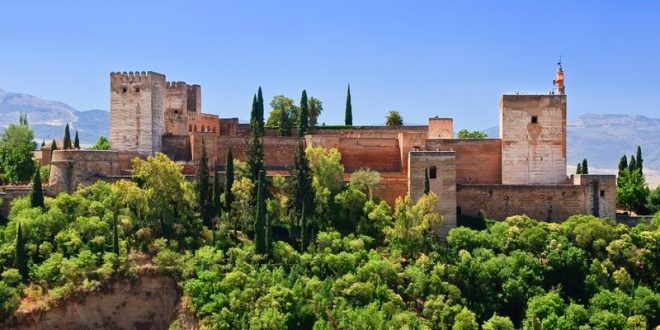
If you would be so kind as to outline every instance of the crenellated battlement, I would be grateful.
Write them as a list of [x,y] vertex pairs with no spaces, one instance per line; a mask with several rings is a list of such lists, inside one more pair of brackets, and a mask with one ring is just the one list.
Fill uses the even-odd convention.
[[151,80],[165,80],[165,75],[151,71],[130,71],[128,72],[111,72],[110,75],[111,80],[111,84],[126,84],[145,83]]

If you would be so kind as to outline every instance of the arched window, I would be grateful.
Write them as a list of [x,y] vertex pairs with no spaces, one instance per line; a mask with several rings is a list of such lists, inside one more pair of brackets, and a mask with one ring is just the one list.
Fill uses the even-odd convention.
[[432,179],[436,179],[437,175],[437,171],[436,166],[431,166],[429,169],[429,178]]

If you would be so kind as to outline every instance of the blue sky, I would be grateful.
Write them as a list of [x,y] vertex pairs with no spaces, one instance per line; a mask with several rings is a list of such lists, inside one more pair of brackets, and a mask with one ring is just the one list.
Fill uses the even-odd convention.
[[625,113],[660,117],[660,3],[647,1],[350,1],[4,1],[0,7],[0,88],[65,102],[80,110],[109,108],[109,71],[151,70],[166,74],[169,79],[202,84],[203,111],[226,117],[248,118],[252,95],[261,84],[267,101],[280,93],[299,100],[302,89],[323,101],[325,110],[319,121],[334,125],[343,122],[346,84],[351,83],[355,124],[383,123],[387,110],[398,109],[408,123],[425,123],[432,115],[455,117],[455,128],[481,129],[497,125],[500,94],[518,91],[547,93],[551,88],[558,56],[563,56],[570,120],[584,113]]

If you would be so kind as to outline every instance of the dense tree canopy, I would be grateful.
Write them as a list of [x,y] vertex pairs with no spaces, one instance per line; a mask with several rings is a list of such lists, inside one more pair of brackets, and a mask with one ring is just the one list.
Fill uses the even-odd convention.
[[488,137],[486,133],[482,131],[470,131],[466,129],[460,129],[458,133],[458,138],[461,139],[484,139]]
[[19,119],[19,124],[11,124],[4,129],[0,138],[0,169],[3,181],[11,183],[22,183],[29,182],[33,176],[36,166],[32,152],[36,147],[36,143],[33,141],[34,137],[32,129],[28,125],[26,116],[22,113]]

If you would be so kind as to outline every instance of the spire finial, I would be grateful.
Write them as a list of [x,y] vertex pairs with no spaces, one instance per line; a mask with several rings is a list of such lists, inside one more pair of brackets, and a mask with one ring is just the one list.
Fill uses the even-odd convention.
[[553,81],[553,85],[555,85],[557,89],[557,94],[561,95],[565,95],[564,76],[561,59],[561,54],[557,63],[558,66],[555,80]]

